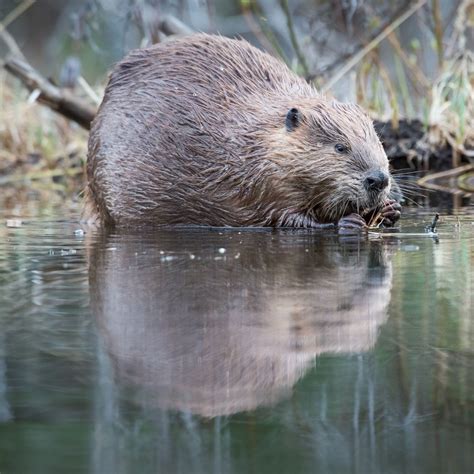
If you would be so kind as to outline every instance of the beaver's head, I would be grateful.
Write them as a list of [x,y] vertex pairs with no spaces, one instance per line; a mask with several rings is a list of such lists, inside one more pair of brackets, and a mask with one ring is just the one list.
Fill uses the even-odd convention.
[[298,202],[299,210],[314,216],[320,222],[334,222],[344,216],[354,212],[361,214],[382,204],[387,198],[390,191],[390,179],[388,159],[368,115],[357,105],[318,99],[295,104],[280,115],[280,123],[272,149],[270,159],[283,168],[286,176],[285,190],[289,198]]

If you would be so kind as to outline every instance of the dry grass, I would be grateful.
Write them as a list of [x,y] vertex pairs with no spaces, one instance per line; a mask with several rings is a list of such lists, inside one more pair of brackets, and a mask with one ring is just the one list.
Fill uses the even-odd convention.
[[[428,120],[429,126],[427,141],[433,146],[448,142],[457,155],[464,154],[474,158],[474,151],[466,150],[466,146],[471,149],[474,145],[474,56],[471,51],[466,51],[453,60],[445,63],[446,67],[433,86]],[[453,165],[459,165],[454,157]]]
[[450,51],[445,55],[453,57],[448,61],[444,61],[442,70],[432,87],[431,103],[428,120],[430,126],[429,139],[430,143],[448,142],[454,150],[453,165],[459,166],[458,158],[461,153],[473,160],[474,156],[474,105],[474,54],[467,46],[467,36],[468,30],[474,28],[474,0],[464,0],[460,5],[454,25],[454,31],[450,40]]
[[461,155],[472,161],[474,156],[474,54],[468,47],[468,32],[474,28],[474,0],[463,0],[458,8],[451,35],[443,41],[444,33],[441,28],[439,6],[439,2],[435,0],[432,3],[434,47],[438,60],[438,72],[433,78],[428,78],[420,67],[415,50],[408,54],[402,49],[395,30],[386,36],[392,47],[396,78],[391,77],[385,69],[377,51],[372,51],[358,66],[356,75],[358,99],[378,120],[391,120],[394,129],[400,117],[419,117],[425,122],[426,133],[422,140],[426,154],[418,158],[421,162],[437,150],[449,144],[453,151],[452,167],[461,165]]
[[0,185],[29,183],[38,181],[47,182],[53,187],[64,192],[71,192],[82,188],[83,176],[83,167],[86,155],[87,141],[87,133],[78,126],[63,118],[45,107],[37,105],[21,85],[8,77],[5,72],[0,72]]

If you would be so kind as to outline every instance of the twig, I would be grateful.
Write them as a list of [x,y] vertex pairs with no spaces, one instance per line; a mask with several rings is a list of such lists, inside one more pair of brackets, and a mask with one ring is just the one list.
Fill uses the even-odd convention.
[[7,47],[13,55],[17,56],[17,57],[26,61],[26,59],[19,47],[14,39],[6,29],[2,23],[0,23],[0,39],[5,43]]
[[78,83],[84,91],[97,106],[101,104],[101,99],[95,92],[83,76],[79,76],[78,81]]
[[373,52],[374,60],[375,64],[377,65],[380,77],[387,89],[387,94],[389,98],[390,105],[392,109],[391,124],[393,129],[397,130],[399,126],[399,110],[397,98],[395,90],[387,70],[381,63],[378,56],[377,52]]
[[436,42],[436,46],[438,58],[438,65],[441,71],[443,68],[444,57],[443,46],[443,34],[442,19],[440,5],[439,0],[432,0],[432,5],[434,25],[434,33]]
[[0,23],[0,37],[4,42],[8,48],[14,55],[24,59],[26,59],[14,39],[7,30],[6,28],[22,14],[36,2],[36,0],[26,0],[20,4],[9,13]]
[[36,2],[36,0],[26,0],[20,4],[15,8],[2,20],[0,30],[6,28],[14,21],[20,16]]
[[369,230],[368,234],[370,238],[371,237],[381,238],[386,237],[408,238],[413,237],[425,237],[436,238],[438,237],[436,232],[415,233],[407,232],[401,232],[397,233],[393,232],[377,232]]
[[5,43],[13,56],[6,60],[2,67],[23,82],[32,93],[31,97],[40,102],[45,104],[62,115],[76,122],[86,129],[90,129],[90,123],[94,118],[96,111],[93,107],[83,103],[81,101],[55,86],[42,76],[29,65],[15,40],[8,32],[5,28],[9,25],[36,2],[36,0],[25,0],[6,16],[0,24],[0,37]]
[[409,88],[406,74],[399,57],[395,56],[394,60],[395,70],[396,76],[398,81],[399,89],[404,107],[405,111],[405,116],[414,116],[414,108]]
[[40,90],[40,94],[37,100],[64,116],[76,122],[84,128],[89,129],[96,112],[95,108],[83,102],[71,95],[68,91],[62,90],[51,83],[43,77],[26,62],[17,58],[12,58],[7,60],[4,66],[6,70],[23,82],[30,91]]
[[287,63],[285,56],[280,46],[273,36],[272,32],[270,30],[264,31],[263,26],[259,24],[255,18],[254,10],[258,7],[255,0],[240,0],[240,5],[243,16],[250,30],[255,36],[263,48],[271,55],[282,58]]
[[371,51],[375,48],[390,34],[422,7],[426,4],[427,0],[420,0],[410,7],[407,11],[402,14],[389,25],[384,30],[353,56],[339,69],[331,79],[329,79],[322,89],[323,93],[328,91],[330,89],[346,74],[366,56]]
[[387,39],[395,50],[397,54],[401,59],[415,80],[426,90],[430,88],[430,83],[421,69],[421,68],[416,65],[411,63],[406,52],[402,47],[394,31],[388,35]]
[[[310,73],[307,78],[308,81],[312,81],[317,77],[324,76],[328,77],[344,63],[364,49],[367,43],[361,44],[359,42],[355,48],[351,52],[343,54],[330,64],[321,67]],[[371,36],[370,41],[377,37],[391,25],[393,21],[405,12],[407,5],[403,2],[399,8],[395,11],[391,17],[382,22],[382,23]],[[377,15],[374,14],[372,8],[368,7],[371,15],[374,19],[378,19]]]
[[374,214],[372,218],[368,224],[368,228],[370,229],[375,228],[379,228],[383,221],[383,217],[381,212]]
[[303,70],[303,75],[307,76],[309,71],[307,63],[303,53],[302,52],[295,33],[292,17],[288,3],[288,0],[280,0],[280,4],[283,10],[286,17],[288,31],[290,36],[290,40],[293,48],[300,64]]
[[453,169],[431,174],[419,179],[417,184],[427,189],[449,193],[456,196],[465,197],[469,197],[473,195],[473,190],[468,181],[470,174],[474,169],[474,164],[470,164]]
[[439,219],[439,215],[440,214],[436,213],[432,221],[431,225],[427,227],[427,231],[434,233],[436,232],[436,227]]
[[442,171],[428,175],[419,179],[418,182],[423,184],[429,181],[439,180],[453,177],[457,177],[465,173],[474,172],[474,164],[468,164],[463,166],[448,170]]
[[159,25],[159,29],[167,36],[174,35],[187,35],[191,34],[195,31],[177,18],[171,15],[164,15]]

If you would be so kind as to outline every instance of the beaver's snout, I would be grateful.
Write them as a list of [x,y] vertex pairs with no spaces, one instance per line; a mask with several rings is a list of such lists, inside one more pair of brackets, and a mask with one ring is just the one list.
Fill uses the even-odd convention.
[[388,174],[380,170],[370,172],[365,178],[364,181],[364,186],[367,191],[374,191],[379,192],[383,190],[388,186],[389,182],[389,178]]

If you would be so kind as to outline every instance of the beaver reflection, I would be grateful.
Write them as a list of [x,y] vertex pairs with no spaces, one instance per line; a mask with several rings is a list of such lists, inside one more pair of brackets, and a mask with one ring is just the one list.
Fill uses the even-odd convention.
[[261,232],[236,233],[161,231],[149,237],[117,236],[112,239],[100,238],[92,248],[90,258],[91,305],[97,318],[106,349],[111,357],[118,380],[140,388],[147,402],[166,409],[176,409],[206,416],[223,415],[274,403],[286,396],[317,355],[326,352],[357,352],[369,350],[375,343],[379,326],[386,321],[391,282],[391,267],[382,245],[368,242],[342,246],[330,238],[304,234]]

